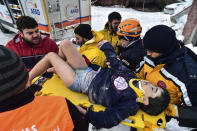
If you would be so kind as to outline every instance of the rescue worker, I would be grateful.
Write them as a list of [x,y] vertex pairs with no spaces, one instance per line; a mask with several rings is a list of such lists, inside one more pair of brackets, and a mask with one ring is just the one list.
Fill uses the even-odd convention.
[[121,45],[120,41],[119,41],[117,33],[116,33],[118,29],[118,25],[120,24],[122,18],[121,17],[120,13],[116,12],[111,12],[108,16],[108,20],[106,24],[105,25],[104,29],[100,31],[104,36],[104,38],[103,39],[108,41],[114,48],[117,54],[118,51],[118,48],[117,47]]
[[[91,123],[98,128],[110,128],[114,126],[119,124],[124,119],[131,115],[135,115],[138,110],[138,106],[137,102],[141,102],[140,106],[146,112],[152,115],[157,115],[163,111],[167,107],[169,100],[169,96],[166,90],[157,87],[153,85],[147,81],[137,80],[134,82],[136,86],[132,86],[129,82],[131,78],[136,78],[135,74],[130,70],[123,65],[122,62],[117,59],[114,49],[109,42],[104,41],[98,42],[98,47],[104,52],[106,56],[111,68],[101,68],[97,71],[95,71],[90,67],[88,67],[83,58],[76,49],[74,45],[69,41],[63,41],[60,45],[60,49],[62,53],[61,57],[54,53],[50,53],[45,56],[30,72],[29,83],[37,76],[48,69],[52,65],[58,75],[64,83],[68,88],[74,91],[81,92],[87,94],[91,103],[99,104],[106,107],[106,111],[94,112],[90,107],[87,111],[78,106],[80,111],[84,114],[86,119]],[[64,61],[67,60],[68,64]]]
[[140,66],[137,70],[137,74],[140,78],[145,79],[151,82],[155,85],[164,88],[168,90],[170,97],[170,104],[166,110],[166,114],[173,117],[178,117],[179,123],[180,126],[197,127],[197,107],[196,109],[197,103],[197,94],[196,96],[197,91],[196,86],[197,88],[197,55],[188,48],[183,45],[182,43],[177,40],[175,32],[172,28],[164,25],[157,25],[148,30],[145,35],[143,39],[144,46],[147,51],[147,56],[144,57],[144,61],[140,62]]
[[55,42],[51,39],[50,39],[48,34],[41,33],[39,29],[38,24],[35,19],[29,16],[21,16],[17,21],[16,23],[19,33],[11,40],[6,44],[6,47],[9,48],[19,55],[22,59],[25,65],[28,70],[31,70],[36,63],[46,54],[50,52],[53,52],[58,53],[58,47]]
[[75,28],[74,33],[75,33],[76,43],[80,46],[79,51],[82,56],[83,56],[86,61],[87,64],[95,70],[98,70],[99,67],[106,67],[106,58],[103,52],[97,48],[97,44],[102,40],[103,40],[103,36],[100,32],[94,31],[92,31],[91,26],[88,24],[80,24],[79,26]]
[[69,131],[88,131],[88,122],[84,119],[82,119],[82,116],[74,105],[72,104],[63,97],[55,96],[34,96],[32,88],[27,88],[28,73],[22,61],[19,56],[9,49],[1,45],[0,48],[0,91],[0,120],[1,124],[0,127],[1,131],[21,131],[25,130],[38,131],[54,130]]
[[142,29],[140,24],[138,20],[133,18],[129,18],[123,21],[119,24],[117,34],[121,43],[121,46],[119,46],[119,50],[118,55],[120,59],[125,65],[126,66],[130,69],[134,71],[137,67],[139,67],[140,62],[144,59],[143,58],[146,54],[146,52],[142,44],[142,40],[140,36]]

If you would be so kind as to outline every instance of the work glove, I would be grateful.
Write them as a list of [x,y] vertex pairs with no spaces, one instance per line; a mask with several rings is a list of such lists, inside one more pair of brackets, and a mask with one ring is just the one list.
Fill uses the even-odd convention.
[[173,104],[169,104],[167,108],[164,110],[166,111],[164,111],[167,116],[178,117],[178,110],[177,106]]

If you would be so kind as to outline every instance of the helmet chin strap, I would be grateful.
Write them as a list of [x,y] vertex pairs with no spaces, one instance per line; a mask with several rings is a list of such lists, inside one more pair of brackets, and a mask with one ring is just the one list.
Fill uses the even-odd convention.
[[[141,84],[140,79],[131,79],[129,82],[130,87],[134,90],[137,96],[138,100],[138,102],[143,103],[143,99],[145,95],[145,93],[143,89],[141,88]],[[135,83],[137,80],[138,85],[137,83],[137,86],[134,85],[134,81]]]

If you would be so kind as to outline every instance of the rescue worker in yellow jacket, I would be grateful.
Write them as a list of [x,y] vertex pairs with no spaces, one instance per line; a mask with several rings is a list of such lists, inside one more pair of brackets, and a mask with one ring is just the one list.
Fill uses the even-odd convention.
[[175,31],[169,27],[164,25],[157,25],[148,30],[145,35],[143,39],[144,48],[147,50],[147,56],[144,57],[144,61],[140,62],[140,66],[137,70],[137,74],[140,78],[145,79],[151,82],[155,85],[164,88],[166,88],[170,95],[170,103],[171,103],[166,111],[167,115],[175,117],[179,120],[179,125],[183,126],[192,127],[197,127],[197,94],[196,96],[197,90],[197,55],[190,50],[190,49],[186,47],[177,40],[176,37]]
[[121,44],[118,37],[117,33],[116,33],[118,29],[118,25],[120,24],[122,18],[121,17],[120,13],[117,12],[113,12],[108,15],[108,20],[106,24],[105,25],[104,29],[100,31],[104,36],[104,40],[106,40],[113,46],[116,53],[118,52],[118,46],[121,46]]
[[94,31],[91,30],[91,26],[88,24],[80,24],[79,26],[75,28],[74,33],[75,33],[76,43],[80,46],[79,51],[80,53],[84,58],[88,66],[92,67],[95,71],[96,70],[100,67],[106,67],[106,58],[104,52],[98,49],[97,46],[98,43],[103,40],[104,37],[100,32]]
[[0,45],[0,88],[0,127],[1,131],[14,131],[31,130],[44,131],[48,130],[53,131],[51,130],[71,131],[75,130],[83,131],[81,130],[88,131],[88,122],[84,119],[83,119],[77,108],[63,97],[57,96],[34,96],[32,88],[26,88],[29,75],[21,59],[14,52],[9,49],[4,47],[5,46]]

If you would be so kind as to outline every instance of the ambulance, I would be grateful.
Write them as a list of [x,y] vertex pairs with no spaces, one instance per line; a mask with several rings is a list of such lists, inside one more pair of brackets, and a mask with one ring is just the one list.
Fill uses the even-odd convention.
[[56,41],[60,41],[64,39],[69,39],[74,37],[74,28],[81,23],[91,24],[91,0],[0,0],[0,28],[4,31],[9,30],[13,32],[18,32],[17,30],[16,23],[17,19],[23,15],[32,17],[37,21],[39,25],[39,29],[43,32],[48,33],[52,39]]

